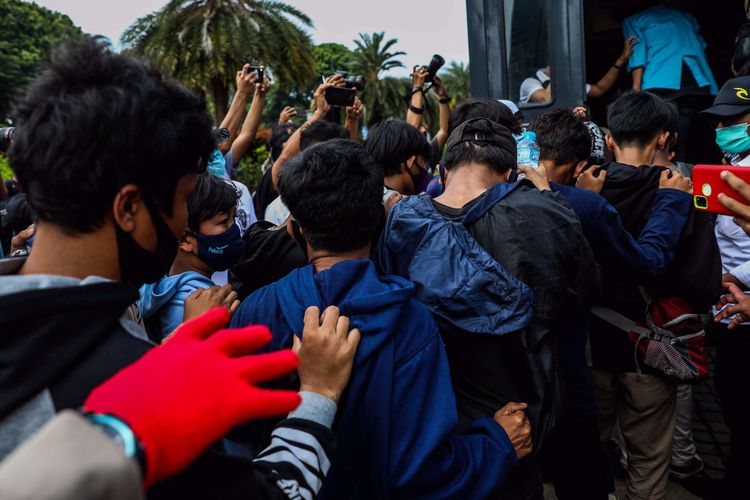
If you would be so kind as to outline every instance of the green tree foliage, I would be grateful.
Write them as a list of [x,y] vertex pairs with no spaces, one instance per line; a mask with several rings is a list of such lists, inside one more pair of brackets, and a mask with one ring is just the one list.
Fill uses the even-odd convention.
[[468,64],[452,61],[445,69],[441,70],[440,75],[444,82],[448,93],[452,98],[452,104],[454,105],[460,101],[470,96],[470,76]]
[[277,85],[287,88],[306,86],[314,74],[313,44],[305,29],[313,26],[310,18],[297,8],[278,1],[259,0],[171,0],[164,8],[139,19],[125,31],[121,40],[124,48],[149,59],[184,84],[211,97],[218,122],[226,114],[230,90],[234,85],[236,71],[245,63],[262,64],[269,68]]
[[[321,76],[329,76],[340,70],[351,71],[352,51],[342,44],[334,43],[323,43],[315,46],[313,51],[315,62],[315,73],[305,87],[285,87],[281,85],[274,84],[266,100],[263,117],[265,123],[270,124],[274,123],[285,106],[291,106],[301,109],[308,109],[315,90],[321,83]],[[304,121],[304,117],[300,116],[298,121]]]
[[37,76],[50,49],[65,41],[82,35],[81,30],[73,24],[69,17],[34,4],[18,0],[0,0],[0,119],[6,120],[14,99],[21,95],[32,80]]
[[393,110],[401,108],[400,115],[405,113],[405,92],[408,86],[403,79],[391,78],[379,78],[381,73],[404,66],[397,58],[406,54],[402,51],[390,51],[398,41],[397,39],[390,39],[386,41],[384,32],[370,34],[364,34],[360,33],[359,38],[354,40],[356,48],[353,53],[351,68],[353,72],[363,75],[366,80],[366,88],[360,97],[365,105],[366,123],[370,126],[388,117]]

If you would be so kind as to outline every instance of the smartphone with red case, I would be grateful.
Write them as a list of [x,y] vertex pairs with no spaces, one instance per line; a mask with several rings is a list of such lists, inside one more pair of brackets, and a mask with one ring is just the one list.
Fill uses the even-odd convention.
[[692,171],[694,206],[698,211],[734,216],[734,214],[725,208],[718,200],[718,195],[722,193],[745,204],[750,204],[750,201],[735,191],[719,177],[722,171],[729,171],[746,182],[750,183],[750,167],[725,165],[695,165]]

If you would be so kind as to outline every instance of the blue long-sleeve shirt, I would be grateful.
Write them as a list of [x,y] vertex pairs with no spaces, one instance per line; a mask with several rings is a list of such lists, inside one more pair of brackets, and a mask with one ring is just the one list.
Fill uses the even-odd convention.
[[587,239],[596,259],[603,267],[614,266],[626,266],[634,272],[648,279],[658,278],[665,273],[673,257],[690,211],[692,198],[689,193],[672,189],[659,189],[656,194],[648,222],[636,241],[625,228],[618,212],[607,200],[593,192],[565,185],[552,184],[552,189],[564,196],[580,219],[583,232]]
[[681,90],[683,62],[690,70],[699,88],[710,87],[711,94],[716,94],[718,89],[705,55],[706,43],[699,33],[698,23],[692,15],[682,11],[656,6],[626,18],[623,24],[623,37],[635,36],[641,42],[635,46],[628,63],[628,72],[638,68],[644,68],[641,90],[656,89]]

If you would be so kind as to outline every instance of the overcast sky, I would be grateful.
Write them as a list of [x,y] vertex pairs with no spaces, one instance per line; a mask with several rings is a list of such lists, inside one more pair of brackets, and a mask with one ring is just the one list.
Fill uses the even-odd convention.
[[[465,2],[461,0],[286,0],[290,4],[296,6],[312,18],[315,25],[311,33],[315,43],[336,42],[353,47],[352,40],[361,32],[385,31],[388,38],[399,38],[398,49],[408,53],[401,61],[409,67],[415,64],[427,64],[433,53],[439,53],[448,61],[468,61],[468,50]],[[125,28],[138,18],[163,6],[166,0],[36,0],[39,4],[67,15],[86,32],[93,34],[102,34],[117,42]],[[391,74],[402,76],[407,74],[408,70],[394,70]]]

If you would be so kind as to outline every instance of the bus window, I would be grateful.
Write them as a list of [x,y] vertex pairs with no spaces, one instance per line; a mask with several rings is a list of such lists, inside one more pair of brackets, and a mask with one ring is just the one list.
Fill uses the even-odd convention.
[[522,107],[538,103],[544,103],[552,100],[552,86],[550,66],[546,0],[506,0],[503,2],[505,29],[505,42],[507,66],[507,80],[510,97]]

